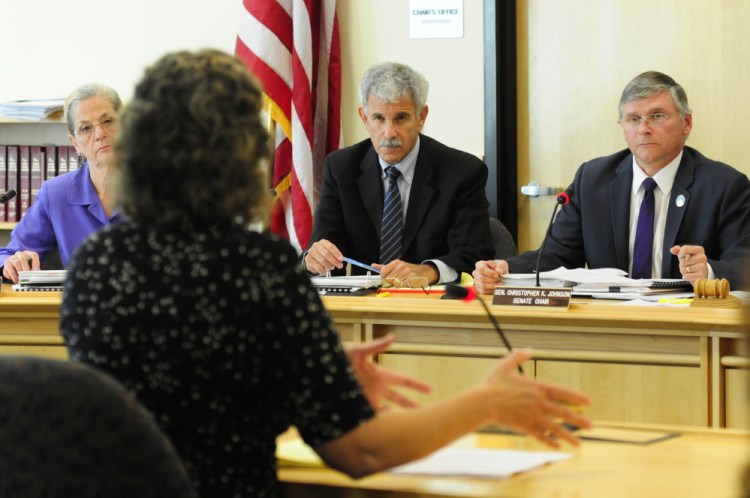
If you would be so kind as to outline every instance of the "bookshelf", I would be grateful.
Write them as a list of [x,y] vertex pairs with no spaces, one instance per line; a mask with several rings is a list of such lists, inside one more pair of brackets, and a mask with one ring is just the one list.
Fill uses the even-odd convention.
[[68,132],[67,127],[62,120],[51,120],[29,121],[4,118],[0,118],[0,145],[57,145],[61,146],[70,144],[67,138]]
[[[64,147],[69,146],[67,126],[61,119],[29,120],[22,120],[4,117],[0,117],[0,146],[10,147],[50,146]],[[11,230],[15,227],[15,222],[0,221],[0,245],[6,245]],[[7,190],[5,178],[0,178],[0,185],[3,191]]]

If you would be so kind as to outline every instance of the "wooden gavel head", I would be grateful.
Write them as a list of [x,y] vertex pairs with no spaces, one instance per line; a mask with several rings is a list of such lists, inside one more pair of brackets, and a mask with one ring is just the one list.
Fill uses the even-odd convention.
[[694,287],[694,293],[697,298],[707,298],[712,297],[725,298],[729,295],[730,287],[728,280],[724,278],[720,279],[700,279],[695,282]]

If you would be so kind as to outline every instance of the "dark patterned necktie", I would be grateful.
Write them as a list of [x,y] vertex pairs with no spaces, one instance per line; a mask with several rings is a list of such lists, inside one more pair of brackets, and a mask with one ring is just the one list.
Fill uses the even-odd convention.
[[388,188],[385,196],[381,229],[380,264],[386,264],[400,257],[402,248],[402,207],[401,196],[398,187],[398,179],[401,173],[395,166],[388,166],[385,171],[389,181]]
[[649,177],[643,181],[644,195],[640,208],[637,223],[633,254],[633,269],[631,278],[638,279],[650,279],[652,275],[653,243],[654,235],[654,190],[656,186],[656,182],[653,178]]

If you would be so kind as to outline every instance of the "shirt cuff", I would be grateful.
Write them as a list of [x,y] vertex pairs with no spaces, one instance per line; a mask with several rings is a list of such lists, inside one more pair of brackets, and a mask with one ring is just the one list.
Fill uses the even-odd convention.
[[426,260],[421,264],[429,263],[433,264],[438,269],[439,275],[439,280],[436,284],[441,284],[450,282],[454,282],[458,277],[457,271],[443,262],[439,260],[434,260]]
[[711,280],[716,278],[716,276],[710,264],[708,262],[706,263],[707,267],[707,279]]

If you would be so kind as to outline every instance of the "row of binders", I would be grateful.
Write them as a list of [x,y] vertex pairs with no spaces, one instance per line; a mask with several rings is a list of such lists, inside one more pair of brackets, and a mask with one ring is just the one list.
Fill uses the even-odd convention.
[[43,181],[79,168],[79,157],[76,149],[72,146],[40,145],[25,146],[17,145],[0,145],[0,193],[13,189],[18,194],[0,208],[0,221],[11,222],[18,222],[34,201]]

